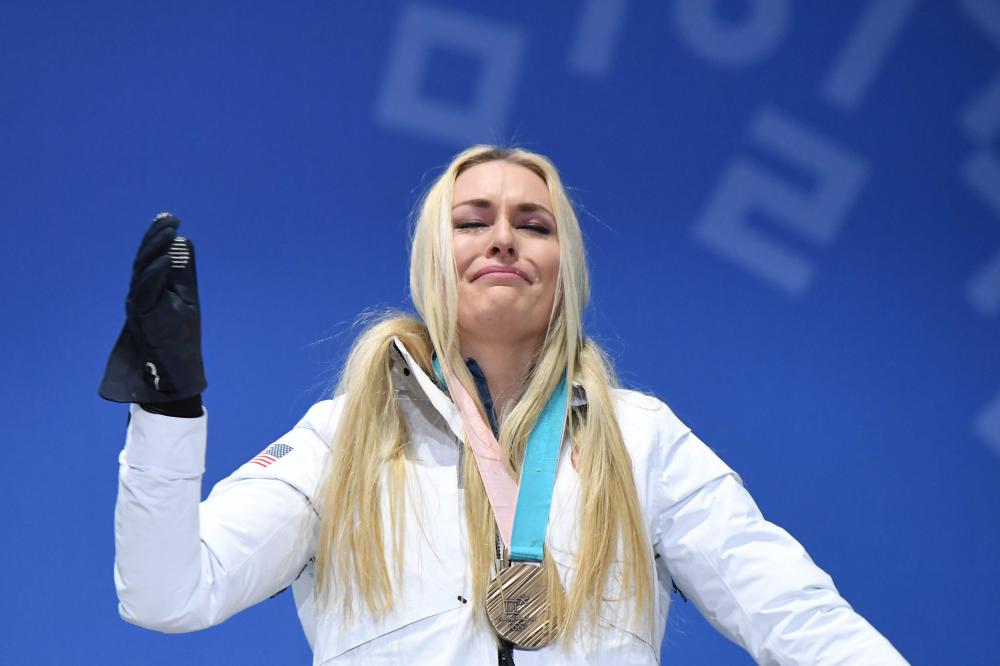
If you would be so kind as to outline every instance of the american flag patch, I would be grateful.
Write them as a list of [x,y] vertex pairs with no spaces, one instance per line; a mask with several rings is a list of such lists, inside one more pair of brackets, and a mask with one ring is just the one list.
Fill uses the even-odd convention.
[[274,443],[248,462],[262,467],[266,467],[293,450],[293,448],[283,443]]

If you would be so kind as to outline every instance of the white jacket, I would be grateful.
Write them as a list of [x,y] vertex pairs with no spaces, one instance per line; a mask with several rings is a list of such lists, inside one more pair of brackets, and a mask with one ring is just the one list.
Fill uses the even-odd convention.
[[[336,601],[318,615],[312,593],[318,513],[310,507],[342,405],[340,399],[317,403],[280,442],[291,448],[269,466],[248,462],[215,486],[207,500],[199,503],[205,453],[207,416],[188,419],[151,414],[133,404],[125,447],[121,454],[116,520],[115,580],[123,619],[165,633],[208,628],[292,584],[302,624],[314,654],[313,664],[496,665],[496,640],[486,621],[472,614],[460,461],[462,428],[453,404],[398,344],[391,371],[412,440],[408,450],[404,583],[396,589],[395,613],[380,620],[362,615],[354,624],[342,627]],[[639,502],[655,553],[656,594],[652,637],[640,636],[627,599],[606,604],[595,638],[514,653],[516,665],[614,664],[621,666],[657,663],[670,602],[671,578],[718,630],[747,650],[759,664],[906,664],[896,650],[839,595],[832,581],[789,534],[764,519],[738,477],[660,401],[633,391],[614,391],[617,416],[632,461]],[[568,587],[575,567],[579,482],[564,446],[555,486],[546,546]],[[586,398],[576,391],[573,404],[582,405]]]

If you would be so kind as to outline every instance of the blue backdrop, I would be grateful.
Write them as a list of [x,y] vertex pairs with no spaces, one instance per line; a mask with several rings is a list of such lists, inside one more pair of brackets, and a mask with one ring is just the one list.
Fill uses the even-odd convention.
[[[4,221],[2,402],[8,444],[1,498],[6,511],[0,661],[11,664],[310,663],[289,592],[202,633],[164,637],[120,621],[113,586],[113,508],[126,409],[97,399],[96,386],[119,328],[133,253],[153,214],[170,209],[197,244],[211,425],[205,490],[294,423],[327,390],[365,308],[406,307],[408,216],[420,193],[454,152],[474,141],[512,142],[551,155],[573,189],[588,240],[595,288],[587,330],[613,354],[625,384],[656,393],[739,473],[767,516],[799,538],[849,601],[915,663],[996,664],[1000,468],[1000,0],[863,0],[708,0],[467,3],[450,0],[367,2],[286,3],[5,3],[0,10],[0,215]],[[663,651],[667,664],[745,664],[751,661],[676,596]]]

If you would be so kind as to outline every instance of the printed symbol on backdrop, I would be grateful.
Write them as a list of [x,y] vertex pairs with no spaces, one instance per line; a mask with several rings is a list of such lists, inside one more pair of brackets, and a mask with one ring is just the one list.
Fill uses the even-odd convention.
[[998,393],[976,419],[974,426],[977,435],[983,439],[994,454],[1000,459],[1000,393]]
[[756,64],[764,60],[776,49],[788,28],[789,20],[789,0],[751,0],[741,19],[731,20],[720,15],[718,11],[719,1],[693,0],[676,0],[673,5],[675,19],[682,39],[692,50],[704,59],[718,65],[728,67],[744,67]]
[[[995,146],[1000,134],[1000,73],[997,73],[960,113],[959,123],[974,144],[974,151],[961,167],[961,177],[966,186],[991,210],[995,221],[1000,221],[1000,163]],[[965,294],[968,302],[984,317],[993,316],[1000,312],[1000,249],[987,260],[987,264],[976,272],[966,286]],[[962,0],[959,5],[969,20],[981,28],[996,46],[1000,49],[1000,3],[995,0]],[[1000,459],[1000,392],[982,410],[973,423],[974,431]]]
[[[789,4],[787,0],[756,0],[749,3],[742,19],[735,20],[719,15],[719,3],[706,0],[677,0],[673,5],[674,22],[682,40],[689,48],[705,60],[722,67],[745,67],[758,64],[774,52],[786,33],[789,21]],[[613,56],[623,28],[630,0],[587,0],[579,13],[568,55],[569,69],[577,74],[596,78],[605,76],[610,72]]]
[[[461,145],[494,141],[500,134],[510,103],[514,99],[526,45],[525,33],[521,27],[457,11],[410,4],[402,9],[388,67],[376,106],[376,118],[386,126]],[[431,71],[435,56],[452,58],[454,62],[471,60],[476,69],[475,82],[459,85],[464,96],[471,90],[471,98],[458,101],[439,92],[429,91],[431,84],[447,85],[448,81]]]
[[282,443],[274,443],[248,462],[264,467],[267,467],[282,457],[291,452],[294,448]]
[[858,21],[836,59],[823,85],[823,96],[830,102],[844,111],[850,111],[857,107],[873,81],[916,5],[916,0],[872,0]]
[[[778,158],[801,174],[791,178],[759,161],[740,154],[732,159],[694,227],[695,237],[707,247],[762,280],[792,295],[800,296],[807,291],[815,273],[814,263],[803,251],[767,232],[764,223],[779,225],[802,241],[821,247],[830,246],[841,230],[866,178],[868,169],[862,158],[773,108],[764,108],[755,116],[750,129],[750,138],[757,148],[765,149],[771,160]],[[810,185],[806,188],[792,183],[804,175]]]
[[613,55],[626,15],[626,10],[631,0],[587,0],[579,14],[568,56],[568,64],[571,70],[578,74],[593,77],[603,77],[610,73]]
[[960,0],[959,5],[969,19],[987,33],[997,47],[1000,48],[1000,3],[996,0]]
[[[959,123],[974,145],[973,152],[963,163],[960,173],[962,181],[990,211],[996,220],[1000,222],[1000,163],[994,143],[1000,136],[1000,72],[964,107],[959,117]],[[984,317],[995,315],[1000,311],[1000,251],[994,253],[984,266],[976,271],[966,287],[965,294],[970,304]]]

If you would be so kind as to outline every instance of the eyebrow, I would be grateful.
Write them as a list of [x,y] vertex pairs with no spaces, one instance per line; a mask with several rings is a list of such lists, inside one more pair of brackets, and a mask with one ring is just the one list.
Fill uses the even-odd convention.
[[[468,205],[476,208],[489,209],[493,209],[493,203],[486,199],[479,198],[467,200],[453,205],[453,210],[464,205]],[[516,210],[519,212],[533,212],[542,211],[553,217],[555,216],[548,209],[541,205],[536,203],[526,202],[517,205]]]

